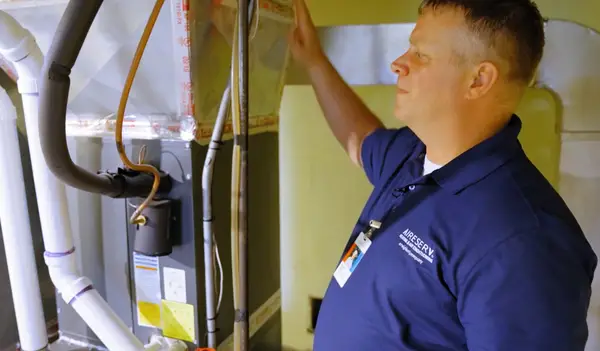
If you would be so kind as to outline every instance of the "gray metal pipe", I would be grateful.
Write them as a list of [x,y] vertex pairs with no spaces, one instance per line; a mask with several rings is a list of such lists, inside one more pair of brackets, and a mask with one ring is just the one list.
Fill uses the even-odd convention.
[[239,225],[239,255],[240,295],[239,310],[236,317],[236,322],[240,324],[241,336],[240,345],[241,351],[245,351],[249,350],[249,309],[248,256],[248,153],[249,101],[248,97],[249,77],[249,22],[248,15],[255,7],[250,5],[248,0],[239,0],[238,5],[238,19],[240,27],[238,33],[238,48],[233,48],[239,50],[239,74],[238,78],[240,114],[240,135],[235,137],[235,142],[240,145],[241,162],[240,173]]
[[[152,175],[126,170],[120,170],[115,173],[103,173],[95,174],[76,165],[71,158],[68,150],[65,127],[70,81],[69,75],[79,54],[92,24],[103,2],[102,0],[71,0],[68,4],[56,30],[55,34],[42,70],[39,104],[39,135],[43,154],[47,165],[50,170],[59,180],[72,187],[85,191],[115,197],[144,197],[148,195],[152,186],[153,179]],[[169,175],[162,174],[159,193],[167,192],[171,186]]]

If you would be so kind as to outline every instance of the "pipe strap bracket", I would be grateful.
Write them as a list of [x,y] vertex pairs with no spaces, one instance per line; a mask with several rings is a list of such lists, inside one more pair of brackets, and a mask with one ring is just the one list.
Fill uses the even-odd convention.
[[248,311],[246,310],[235,310],[235,321],[236,323],[243,322],[247,322],[248,320]]

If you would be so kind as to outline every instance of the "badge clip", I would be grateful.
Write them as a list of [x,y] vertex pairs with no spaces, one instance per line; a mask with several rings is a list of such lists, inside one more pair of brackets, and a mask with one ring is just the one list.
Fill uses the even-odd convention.
[[375,231],[381,228],[381,222],[375,220],[371,220],[369,223],[369,228],[365,234],[366,237],[370,239]]

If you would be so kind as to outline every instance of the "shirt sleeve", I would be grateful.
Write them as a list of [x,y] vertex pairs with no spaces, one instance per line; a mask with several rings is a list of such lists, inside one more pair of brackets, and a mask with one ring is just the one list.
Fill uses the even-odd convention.
[[366,137],[363,142],[361,148],[361,157],[363,168],[371,184],[378,185],[382,179],[386,179],[409,155],[416,144],[417,138],[408,128],[404,127],[399,129],[389,129],[381,128],[377,129]]
[[460,287],[458,299],[458,312],[465,331],[469,351],[512,351],[516,350],[539,351],[583,351],[588,337],[588,329],[586,319],[591,293],[591,284],[595,262],[593,257],[587,257],[548,241],[544,236],[534,232],[513,236],[497,247],[475,266]]

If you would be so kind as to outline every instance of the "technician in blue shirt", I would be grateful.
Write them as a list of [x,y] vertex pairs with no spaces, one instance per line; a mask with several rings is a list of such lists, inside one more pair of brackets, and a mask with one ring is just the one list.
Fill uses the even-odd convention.
[[[394,115],[408,127],[388,130],[345,83],[324,55],[304,1],[295,0],[297,25],[289,40],[294,58],[305,66],[329,126],[352,160],[363,168],[374,189],[344,250],[323,301],[315,331],[314,351],[391,350],[583,351],[588,337],[586,318],[597,259],[576,220],[558,194],[526,156],[517,138],[522,124],[515,111],[542,57],[544,42],[543,20],[536,6],[528,0],[424,0],[408,51],[392,63],[392,69],[398,76]],[[352,271],[352,255],[358,247],[362,257]]]

